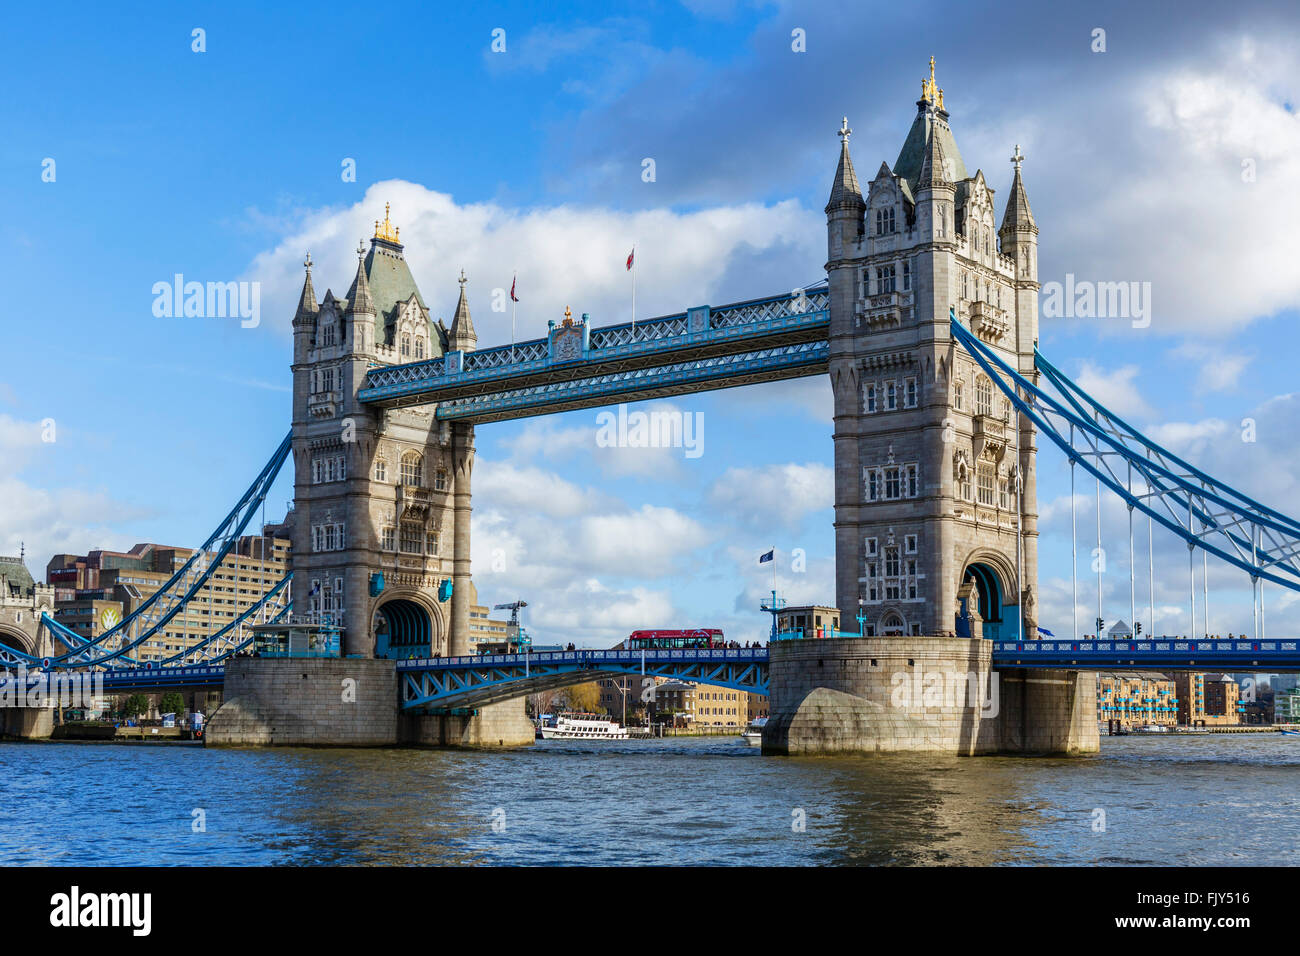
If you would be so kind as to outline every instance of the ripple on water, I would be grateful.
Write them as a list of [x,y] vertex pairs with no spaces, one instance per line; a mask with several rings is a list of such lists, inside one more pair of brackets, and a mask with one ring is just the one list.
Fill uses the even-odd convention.
[[[1300,863],[1300,822],[1293,783],[1300,750],[1289,737],[1208,735],[1191,738],[1103,738],[1101,755],[1082,759],[920,757],[765,758],[735,738],[680,738],[622,743],[551,741],[511,752],[415,750],[207,750],[195,747],[86,744],[0,744],[0,864],[450,864],[650,864],[925,865],[966,864],[1220,865]],[[192,831],[195,809],[205,811],[206,831]],[[1105,829],[1095,828],[1098,809],[1104,811]]]

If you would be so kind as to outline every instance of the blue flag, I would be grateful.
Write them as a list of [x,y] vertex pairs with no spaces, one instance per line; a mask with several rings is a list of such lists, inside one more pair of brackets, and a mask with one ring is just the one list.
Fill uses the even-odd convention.
[[760,556],[758,564],[774,561],[774,549],[773,549]]
[[1041,627],[1037,627],[1037,631],[1041,634],[1045,635],[1049,637],[1054,637],[1054,634],[1049,630]]

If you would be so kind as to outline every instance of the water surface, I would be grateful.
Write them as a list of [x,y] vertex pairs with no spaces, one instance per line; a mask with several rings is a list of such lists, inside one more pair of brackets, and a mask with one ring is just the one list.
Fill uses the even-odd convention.
[[[620,742],[548,741],[517,751],[387,750],[209,750],[193,745],[42,743],[0,743],[0,863],[65,865],[620,864],[1115,864],[1300,864],[1300,739],[1270,734],[1103,738],[1101,754],[1085,758],[764,757],[737,738],[689,738]],[[201,809],[206,831],[193,832],[194,810]]]

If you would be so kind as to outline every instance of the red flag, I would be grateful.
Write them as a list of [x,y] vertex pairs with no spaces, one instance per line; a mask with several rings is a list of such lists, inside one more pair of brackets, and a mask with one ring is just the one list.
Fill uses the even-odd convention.
[[517,275],[512,281],[512,286],[510,292],[510,298],[515,302],[519,301],[515,293],[515,287],[517,280]]
[[626,268],[629,272],[633,268],[635,248],[634,250],[634,246],[632,250],[629,254],[626,261]]

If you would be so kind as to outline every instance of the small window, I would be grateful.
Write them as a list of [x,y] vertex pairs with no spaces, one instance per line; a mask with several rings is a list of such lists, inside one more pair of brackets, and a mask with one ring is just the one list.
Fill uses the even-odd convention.
[[887,410],[896,410],[897,406],[897,389],[894,382],[888,382],[885,386],[885,406]]
[[916,378],[910,378],[905,381],[904,403],[906,408],[915,408],[917,405],[917,399],[918,393]]
[[374,480],[380,482],[386,482],[387,464],[386,460],[381,458],[376,460],[374,467]]
[[869,414],[877,412],[877,387],[874,383],[866,386],[865,393],[865,411]]
[[441,491],[445,491],[447,486],[447,474],[445,470],[440,469],[436,472],[435,479],[435,490]]

